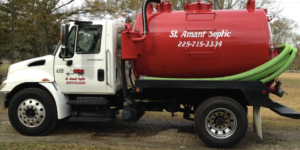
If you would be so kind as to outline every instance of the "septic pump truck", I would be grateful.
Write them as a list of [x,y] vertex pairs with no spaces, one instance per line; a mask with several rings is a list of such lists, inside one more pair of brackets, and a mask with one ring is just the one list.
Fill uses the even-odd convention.
[[[261,120],[261,107],[269,108],[279,115],[295,119],[300,119],[300,113],[270,99],[269,94],[273,94],[282,97],[285,91],[280,88],[282,82],[274,80],[294,61],[297,50],[286,44],[275,48],[269,40],[270,32],[266,10],[260,9],[255,9],[255,0],[249,0],[245,10],[215,11],[210,10],[212,3],[208,4],[199,1],[185,6],[185,11],[173,11],[170,3],[159,0],[146,0],[136,22],[134,30],[129,23],[123,24],[118,21],[75,21],[70,20],[62,23],[60,42],[52,55],[31,59],[14,64],[9,67],[7,73],[7,79],[1,84],[0,101],[0,106],[4,109],[8,108],[8,113],[11,124],[21,134],[31,136],[45,135],[54,128],[58,120],[65,119],[75,122],[103,122],[115,118],[122,109],[122,117],[125,122],[137,122],[146,111],[171,112],[182,112],[185,119],[193,121],[196,132],[200,139],[209,146],[222,148],[233,146],[240,142],[245,135],[248,128],[247,106],[253,106],[254,118],[254,130],[261,139],[262,137]],[[239,74],[221,78],[215,78],[213,74],[206,74],[214,78],[195,78],[194,75],[202,77],[202,73],[214,73],[197,70],[206,67],[199,67],[205,61],[224,61],[224,63],[208,63],[212,65],[218,65],[227,70],[225,63],[231,63],[232,59],[239,59],[240,63],[231,64],[230,74],[239,69]],[[234,31],[240,30],[245,26],[238,24],[232,28],[227,20],[223,23],[224,29],[210,28],[209,24],[224,20],[217,18],[223,15],[233,15],[237,17],[250,18],[253,24],[263,24],[259,26],[249,26],[253,31],[240,34]],[[173,19],[171,17],[181,18],[173,29],[159,28],[159,23],[167,23],[159,20]],[[236,45],[227,43],[237,38],[245,51],[236,55],[246,59],[234,58],[228,55],[242,50],[233,47],[228,50],[222,50]],[[254,61],[243,56],[258,52],[255,62],[245,63],[242,61]],[[191,71],[191,66],[181,66],[189,61],[193,61],[192,65],[200,61],[196,66],[196,71]],[[249,36],[261,29],[257,37]],[[151,2],[158,3],[156,12]],[[174,57],[179,57],[186,60],[182,62]],[[246,66],[238,69],[235,65],[244,65]],[[149,61],[156,56],[158,61]],[[198,29],[196,27],[205,27],[206,24],[208,28]],[[226,75],[226,71],[218,73]],[[172,51],[171,55],[165,51]],[[165,59],[158,59],[163,55]],[[262,50],[256,50],[262,46]],[[172,64],[177,66],[170,68]],[[156,78],[150,75],[156,74]],[[249,52],[247,48],[253,49]]]

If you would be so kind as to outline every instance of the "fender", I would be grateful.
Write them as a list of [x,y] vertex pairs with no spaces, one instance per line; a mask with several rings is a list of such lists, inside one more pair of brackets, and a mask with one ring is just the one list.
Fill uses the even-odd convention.
[[[49,82],[39,83],[37,81],[37,84],[39,84],[49,91],[48,92],[52,95],[57,109],[57,115],[58,119],[62,119],[68,117],[71,113],[71,106],[66,104],[69,100],[69,96],[64,94],[63,93],[62,89],[53,82]],[[5,85],[1,91],[2,92],[9,93],[16,87],[23,83],[9,83]],[[5,106],[3,103],[3,108],[5,108]]]
[[67,105],[67,103],[69,100],[69,99],[68,95],[63,94],[61,89],[54,83],[46,82],[48,83],[38,83],[41,85],[45,87],[52,95],[54,99],[56,105],[57,111],[58,119],[62,119],[68,117],[71,113],[71,106],[69,105]]

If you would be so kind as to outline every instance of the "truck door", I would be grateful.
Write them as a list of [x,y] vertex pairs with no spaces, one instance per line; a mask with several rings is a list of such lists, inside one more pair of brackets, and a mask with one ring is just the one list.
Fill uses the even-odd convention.
[[105,24],[93,24],[89,25],[85,24],[71,26],[69,34],[69,40],[67,56],[63,59],[59,51],[56,55],[55,60],[54,72],[56,84],[67,94],[106,94],[105,69],[105,37],[104,39],[106,30]]

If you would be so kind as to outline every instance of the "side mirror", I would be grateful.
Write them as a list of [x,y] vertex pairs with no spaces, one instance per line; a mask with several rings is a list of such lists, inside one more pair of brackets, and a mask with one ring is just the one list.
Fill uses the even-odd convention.
[[61,48],[61,55],[64,59],[65,56],[67,56],[68,49],[67,45],[68,47],[69,32],[69,26],[71,25],[67,24],[61,24],[60,40]]

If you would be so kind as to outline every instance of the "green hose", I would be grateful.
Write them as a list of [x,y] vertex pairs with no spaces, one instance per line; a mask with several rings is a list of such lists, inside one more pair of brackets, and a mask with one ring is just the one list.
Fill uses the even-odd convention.
[[264,83],[270,82],[284,72],[292,63],[295,59],[296,58],[297,50],[296,48],[292,47],[288,44],[284,44],[278,47],[278,48],[283,50],[278,56],[269,61],[264,64],[253,69],[239,74],[224,77],[210,78],[169,78],[153,77],[143,76],[142,79],[149,80],[190,80],[194,81],[198,80],[217,81],[254,81],[259,80]]

